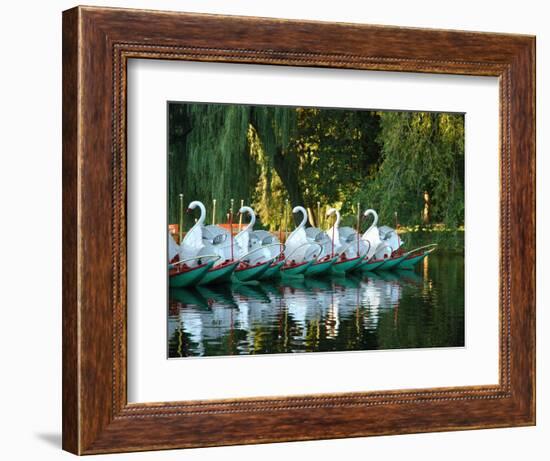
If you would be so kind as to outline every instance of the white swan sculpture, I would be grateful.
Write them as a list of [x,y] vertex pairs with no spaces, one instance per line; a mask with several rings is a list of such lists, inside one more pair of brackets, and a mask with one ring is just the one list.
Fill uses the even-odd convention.
[[254,210],[248,206],[244,206],[239,209],[239,213],[250,215],[250,222],[235,237],[239,250],[239,259],[248,258],[251,264],[256,264],[262,261],[273,260],[281,256],[284,247],[275,236],[268,232],[263,230],[254,230],[254,225],[256,221],[256,216]]
[[292,213],[302,213],[302,219],[300,223],[291,233],[286,240],[284,253],[285,257],[285,263],[280,270],[288,275],[296,275],[303,274],[317,259],[321,253],[322,249],[321,245],[310,241],[306,233],[305,227],[308,221],[307,212],[304,207],[300,206],[293,207]]
[[332,255],[339,255],[339,259],[332,267],[332,271],[338,273],[343,273],[348,272],[356,268],[362,261],[368,250],[368,246],[364,241],[360,239],[356,231],[350,227],[346,227],[340,228],[341,216],[339,210],[330,207],[327,211],[327,216],[336,215],[336,219],[333,225],[327,232],[332,242]]

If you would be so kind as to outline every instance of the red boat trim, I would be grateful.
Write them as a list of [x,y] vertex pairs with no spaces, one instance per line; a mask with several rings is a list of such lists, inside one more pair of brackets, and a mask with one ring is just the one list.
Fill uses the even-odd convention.
[[422,255],[424,254],[424,251],[420,251],[413,253],[405,258],[405,260],[411,259]]
[[348,262],[354,261],[361,258],[361,256],[359,256],[354,258],[353,258],[335,262],[334,265],[340,264]]
[[389,261],[391,259],[378,259],[374,260],[371,260],[367,262],[367,265],[372,264],[383,262]]
[[281,269],[282,270],[284,270],[298,267],[309,263],[309,261],[306,261],[301,263],[292,265],[291,266],[287,266],[283,265]]
[[188,269],[184,270],[179,270],[175,273],[170,274],[170,269],[169,272],[169,276],[172,277],[198,269],[203,267],[209,264],[210,263],[206,263],[201,265],[193,267],[189,267]]
[[[243,268],[242,268],[236,267],[238,268],[234,271],[236,272],[239,272],[244,270],[253,269],[251,268],[256,268],[263,265],[268,264],[268,262],[261,262],[254,265],[250,265]],[[269,264],[271,264],[270,262]]]
[[208,271],[209,273],[222,269],[224,269],[233,264],[238,263],[238,261],[229,261],[231,262],[223,263],[221,265],[213,267]]
[[327,259],[329,260],[319,261],[318,261],[312,264],[312,266],[318,265],[321,264],[325,264],[331,261],[331,259]]

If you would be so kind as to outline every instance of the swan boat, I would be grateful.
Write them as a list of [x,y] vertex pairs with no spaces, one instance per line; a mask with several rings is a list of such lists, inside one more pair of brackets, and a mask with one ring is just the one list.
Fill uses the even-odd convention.
[[379,229],[383,247],[385,245],[386,251],[384,256],[385,262],[378,267],[378,270],[382,270],[386,271],[396,269],[411,269],[436,249],[437,244],[431,244],[419,247],[407,252],[403,251],[403,242],[394,229],[387,226],[383,226]]
[[437,244],[430,244],[415,249],[405,254],[405,258],[401,261],[397,267],[399,269],[412,270],[420,262],[436,249]]
[[[309,276],[317,276],[325,274],[329,272],[333,264],[337,261],[338,257],[331,254],[332,243],[328,235],[321,229],[314,227],[305,228],[306,239],[311,243],[320,246],[320,251],[315,261],[305,270],[304,275]],[[307,211],[302,207],[296,207],[295,209],[303,215],[302,222],[306,225],[308,220],[307,215]]]
[[331,254],[332,241],[325,231],[315,227],[310,227],[306,229],[306,235],[310,241],[321,245],[321,252],[315,262],[306,270],[305,275],[308,276],[318,276],[326,274],[330,272],[333,265],[338,259],[338,256]]
[[197,208],[200,210],[200,215],[197,221],[185,236],[182,243],[190,257],[194,257],[203,252],[217,256],[217,260],[205,274],[203,278],[197,282],[202,285],[229,282],[239,263],[233,256],[237,254],[237,250],[236,245],[229,232],[219,226],[211,225],[205,226],[206,210],[204,204],[199,201],[194,201],[189,204],[188,213]]
[[323,247],[319,244],[311,241],[307,236],[305,228],[307,221],[307,212],[302,206],[297,206],[292,209],[293,213],[302,213],[303,217],[301,222],[291,233],[286,240],[284,252],[284,263],[281,267],[281,275],[294,276],[303,274],[317,261]]
[[333,273],[342,275],[355,269],[359,266],[368,252],[369,246],[359,236],[355,230],[349,227],[342,227],[341,229],[339,225],[341,220],[340,212],[334,208],[330,208],[327,212],[327,216],[335,215],[336,219],[332,227],[327,232],[332,242],[332,255],[338,255],[338,259],[334,263],[331,268]]
[[284,263],[283,258],[283,253],[284,247],[275,236],[266,231],[253,229],[256,219],[255,212],[251,207],[243,206],[238,212],[242,214],[247,213],[250,217],[250,222],[243,230],[236,235],[235,239],[239,248],[239,256],[240,264],[235,273],[235,277],[240,281],[264,279],[275,277]]
[[374,219],[372,224],[362,236],[362,240],[369,242],[370,246],[364,261],[360,266],[361,270],[367,271],[401,269],[411,269],[436,249],[437,244],[432,244],[424,246],[405,252],[402,250],[403,242],[396,230],[388,226],[377,227],[378,219],[378,215],[375,210],[369,209],[364,212],[364,217],[372,215]]
[[217,255],[209,254],[204,248],[200,248],[196,251],[188,247],[184,241],[181,245],[177,244],[172,235],[168,234],[168,268],[169,284],[171,288],[183,288],[195,285],[210,271],[218,259]]

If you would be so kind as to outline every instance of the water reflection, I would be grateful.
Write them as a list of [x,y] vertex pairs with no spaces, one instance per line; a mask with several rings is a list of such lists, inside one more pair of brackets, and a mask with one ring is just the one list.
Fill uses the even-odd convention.
[[398,271],[358,276],[286,279],[258,284],[226,285],[170,290],[168,329],[169,345],[169,357],[236,355],[299,352],[362,350],[423,347],[464,346],[464,272],[463,257],[458,255],[433,254],[415,271]]

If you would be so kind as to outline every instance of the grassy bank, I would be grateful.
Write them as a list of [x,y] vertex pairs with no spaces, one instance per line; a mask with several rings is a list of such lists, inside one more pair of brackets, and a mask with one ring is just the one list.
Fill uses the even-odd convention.
[[410,249],[433,243],[437,243],[440,250],[464,254],[464,227],[450,229],[440,225],[422,227],[418,226],[410,227],[400,227],[398,231],[400,237],[404,240],[406,248]]

